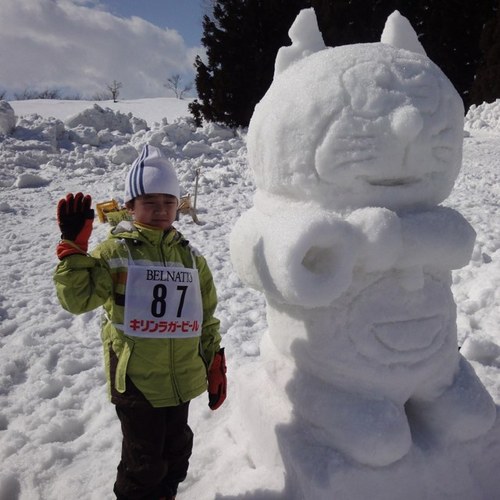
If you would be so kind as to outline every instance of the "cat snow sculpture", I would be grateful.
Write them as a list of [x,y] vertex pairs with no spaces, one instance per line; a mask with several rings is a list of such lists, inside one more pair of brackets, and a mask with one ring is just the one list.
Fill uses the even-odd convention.
[[261,354],[271,373],[275,389],[290,401],[295,419],[308,428],[322,446],[327,445],[360,464],[382,467],[401,459],[409,452],[416,425],[443,443],[472,440],[490,430],[497,414],[491,398],[457,348],[456,308],[451,291],[451,271],[468,264],[476,233],[458,212],[438,205],[449,195],[462,163],[463,107],[460,97],[444,74],[426,55],[408,21],[396,12],[389,17],[380,42],[329,48],[323,46],[312,9],[302,11],[289,32],[293,44],[278,51],[274,81],[255,109],[248,131],[248,157],[256,182],[254,206],[239,219],[231,234],[231,256],[236,271],[247,284],[264,292],[267,303],[268,330],[262,341]]

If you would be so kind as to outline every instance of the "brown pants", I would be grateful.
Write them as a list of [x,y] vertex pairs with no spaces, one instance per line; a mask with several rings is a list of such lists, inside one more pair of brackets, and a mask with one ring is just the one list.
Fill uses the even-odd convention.
[[189,401],[176,407],[154,408],[143,405],[133,406],[116,406],[116,411],[121,423],[123,437],[121,462],[118,467],[117,478],[114,487],[114,492],[119,500],[156,500],[161,497],[169,498],[176,495],[178,484],[186,478],[193,442],[193,434],[187,422],[188,418]]

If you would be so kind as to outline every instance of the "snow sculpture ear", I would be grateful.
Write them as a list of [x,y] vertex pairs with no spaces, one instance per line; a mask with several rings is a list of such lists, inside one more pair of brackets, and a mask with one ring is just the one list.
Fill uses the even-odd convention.
[[313,8],[301,10],[297,16],[288,33],[293,45],[279,48],[276,59],[274,76],[279,74],[296,62],[308,56],[325,48],[323,39],[318,27],[316,16]]
[[423,47],[419,41],[416,33],[407,18],[401,15],[399,11],[395,10],[387,19],[381,37],[381,42],[392,46],[395,48],[403,49],[426,56],[426,53]]

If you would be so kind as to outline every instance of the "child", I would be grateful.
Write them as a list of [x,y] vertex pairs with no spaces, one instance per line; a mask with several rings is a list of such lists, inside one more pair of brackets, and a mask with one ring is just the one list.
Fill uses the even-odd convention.
[[214,316],[217,302],[215,287],[206,261],[172,225],[175,220],[180,196],[179,184],[173,167],[157,148],[146,145],[141,155],[134,163],[126,178],[125,203],[134,221],[122,221],[112,230],[110,236],[89,255],[87,249],[94,216],[89,195],[69,194],[59,202],[56,213],[63,238],[57,248],[57,255],[61,259],[54,276],[58,298],[66,310],[78,314],[104,306],[102,337],[110,400],[115,404],[123,434],[122,453],[114,489],[117,499],[175,499],[178,485],[186,476],[193,443],[193,434],[187,422],[189,401],[206,391],[208,378],[209,406],[214,410],[222,404],[226,394],[225,357],[220,345],[219,322]]

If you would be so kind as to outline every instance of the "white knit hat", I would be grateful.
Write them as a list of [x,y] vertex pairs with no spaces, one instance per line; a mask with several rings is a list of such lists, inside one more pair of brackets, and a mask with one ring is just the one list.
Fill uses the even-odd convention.
[[127,175],[125,189],[125,203],[139,196],[146,194],[154,194],[158,193],[172,195],[180,200],[180,188],[176,173],[172,165],[168,159],[162,155],[161,151],[157,148],[146,144],[143,149],[141,155],[136,159]]

